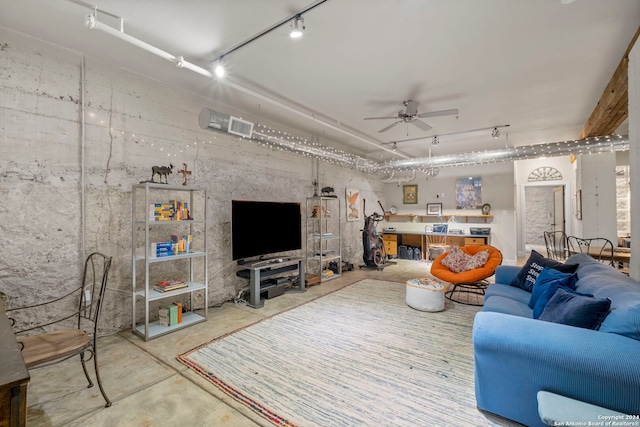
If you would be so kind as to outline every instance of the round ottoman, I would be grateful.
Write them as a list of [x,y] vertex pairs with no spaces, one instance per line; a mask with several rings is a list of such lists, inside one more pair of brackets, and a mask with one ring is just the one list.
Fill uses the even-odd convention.
[[417,310],[433,312],[442,311],[445,306],[445,295],[446,287],[438,279],[424,278],[419,278],[415,279],[411,279],[406,282],[406,304]]

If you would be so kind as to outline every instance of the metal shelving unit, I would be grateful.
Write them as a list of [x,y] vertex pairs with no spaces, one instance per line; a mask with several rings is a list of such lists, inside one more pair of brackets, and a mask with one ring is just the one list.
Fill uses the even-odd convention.
[[319,276],[321,282],[340,277],[342,273],[341,234],[342,225],[341,220],[340,199],[332,197],[311,197],[306,199],[306,267],[307,277]]
[[[206,189],[202,187],[177,186],[153,183],[143,183],[132,186],[132,281],[133,299],[132,332],[146,341],[207,320],[208,313],[208,284],[206,228]],[[197,227],[201,231],[198,235],[198,242],[194,240],[193,244],[203,250],[169,256],[159,257],[152,256],[150,249],[151,234],[157,231],[168,234],[188,231],[188,234],[194,235]],[[178,198],[174,194],[183,194],[188,193],[190,214],[194,207],[195,194],[201,193],[202,197],[198,197],[199,207],[192,212],[198,212],[197,219],[176,221],[154,221],[150,219],[149,210],[151,204],[161,201],[168,201],[170,197]],[[165,263],[184,263],[188,263],[189,276],[186,287],[164,293],[154,290],[150,281],[150,271],[152,266]],[[186,294],[190,297],[189,311],[182,313],[182,322],[171,326],[163,326],[157,321],[150,321],[150,306],[152,302],[175,298]],[[199,292],[204,294],[204,307],[200,314],[194,311],[194,295]],[[201,281],[195,281],[195,261],[202,260]],[[137,306],[144,304],[144,320],[138,321]],[[137,276],[138,268],[144,267],[143,280]]]

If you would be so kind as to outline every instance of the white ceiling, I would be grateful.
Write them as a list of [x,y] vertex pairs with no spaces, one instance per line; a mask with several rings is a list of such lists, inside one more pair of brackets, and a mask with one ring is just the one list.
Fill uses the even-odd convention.
[[[219,102],[245,111],[249,120],[268,119],[312,135],[321,142],[373,160],[390,160],[402,155],[418,157],[447,154],[558,141],[577,138],[640,24],[640,0],[578,0],[566,6],[558,0],[328,0],[304,15],[306,31],[302,39],[290,40],[287,23],[226,56],[230,80],[297,108],[349,133],[341,132],[257,98],[242,93],[218,81],[175,66],[169,62],[108,35],[84,26],[84,18],[91,10],[71,0],[0,0],[0,25],[105,60],[154,79],[206,95]],[[93,0],[91,4],[123,18],[125,33],[207,69],[213,59],[242,42],[315,3],[305,0],[157,0],[153,1]],[[426,132],[411,124],[401,124],[384,133],[377,132],[394,120],[362,120],[371,116],[394,116],[408,98],[420,102],[419,112],[458,108],[460,115],[423,119],[434,128]],[[431,145],[432,136],[507,124],[500,138],[492,139],[490,130],[439,137],[440,145]],[[427,139],[398,143],[399,153],[391,153],[391,142],[422,137]],[[99,13],[100,22],[118,27],[117,20]]]

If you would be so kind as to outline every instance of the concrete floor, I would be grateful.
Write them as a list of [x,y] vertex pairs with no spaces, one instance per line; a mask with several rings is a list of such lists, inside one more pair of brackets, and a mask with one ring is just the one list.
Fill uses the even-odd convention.
[[210,309],[207,321],[146,342],[126,330],[99,340],[99,364],[104,387],[114,405],[104,409],[104,401],[97,386],[88,389],[78,357],[59,364],[32,371],[28,392],[28,426],[157,426],[164,425],[191,426],[271,426],[271,424],[218,390],[179,362],[176,356],[215,338],[323,295],[365,278],[403,282],[409,279],[428,276],[430,263],[415,261],[397,260],[397,264],[388,266],[382,271],[357,268],[351,272],[346,272],[339,278],[311,287],[304,293],[286,294],[266,301],[262,309],[252,309],[242,304],[226,303],[220,307]]

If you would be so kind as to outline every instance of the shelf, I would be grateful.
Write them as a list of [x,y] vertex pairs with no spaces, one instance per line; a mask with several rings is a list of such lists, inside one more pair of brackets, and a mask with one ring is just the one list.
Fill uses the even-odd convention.
[[141,183],[139,184],[134,184],[132,188],[143,189],[147,188],[152,189],[168,190],[177,191],[204,191],[207,189],[203,187],[198,187],[175,185],[171,185],[159,183]]
[[334,274],[330,276],[326,276],[322,275],[321,277],[321,281],[327,281],[335,279],[341,277],[341,274]]
[[[339,198],[320,197],[307,197],[306,204],[306,272],[311,276],[318,277],[320,283],[340,276],[342,272],[342,257],[341,232],[342,227],[341,202]],[[328,262],[335,262],[337,265],[332,276],[325,276],[320,273],[329,266]],[[322,212],[331,212],[331,216],[321,216]],[[320,213],[320,216],[313,216],[312,213]]]
[[[181,254],[162,257],[149,257],[147,262],[151,263],[169,261],[179,259],[185,259],[201,257],[206,256],[206,252],[191,252],[187,254]],[[141,260],[145,260],[145,256],[143,255],[136,256],[136,260],[140,261]]]
[[[149,225],[174,225],[179,223],[182,224],[206,224],[206,221],[202,220],[183,220],[177,221],[171,220],[169,221],[148,221]],[[141,225],[146,225],[147,221],[143,220],[136,220],[135,223]]]
[[[187,282],[188,286],[184,288],[177,289],[172,291],[164,292],[160,292],[155,290],[150,287],[147,300],[151,301],[158,300],[168,298],[175,296],[192,292],[203,289],[205,289],[205,285],[201,283],[193,282]],[[144,297],[144,290],[135,291],[137,296]]]
[[331,261],[336,260],[341,258],[341,256],[339,255],[335,255],[331,254],[333,255],[325,255],[321,257],[320,255],[312,256],[308,257],[308,259],[311,259],[321,261]]
[[[206,321],[206,317],[203,316],[194,312],[185,312],[182,316],[182,321],[181,323],[169,326],[161,326],[158,321],[148,323],[148,337],[153,338],[170,333],[183,328]],[[133,332],[140,337],[145,338],[145,325],[144,323],[134,328]]]
[[469,218],[480,219],[484,219],[485,224],[486,223],[493,219],[493,214],[455,214],[433,215],[409,214],[385,214],[385,221],[390,222],[416,222],[416,217],[418,222],[447,222],[452,218],[464,218],[464,222],[469,222]]

